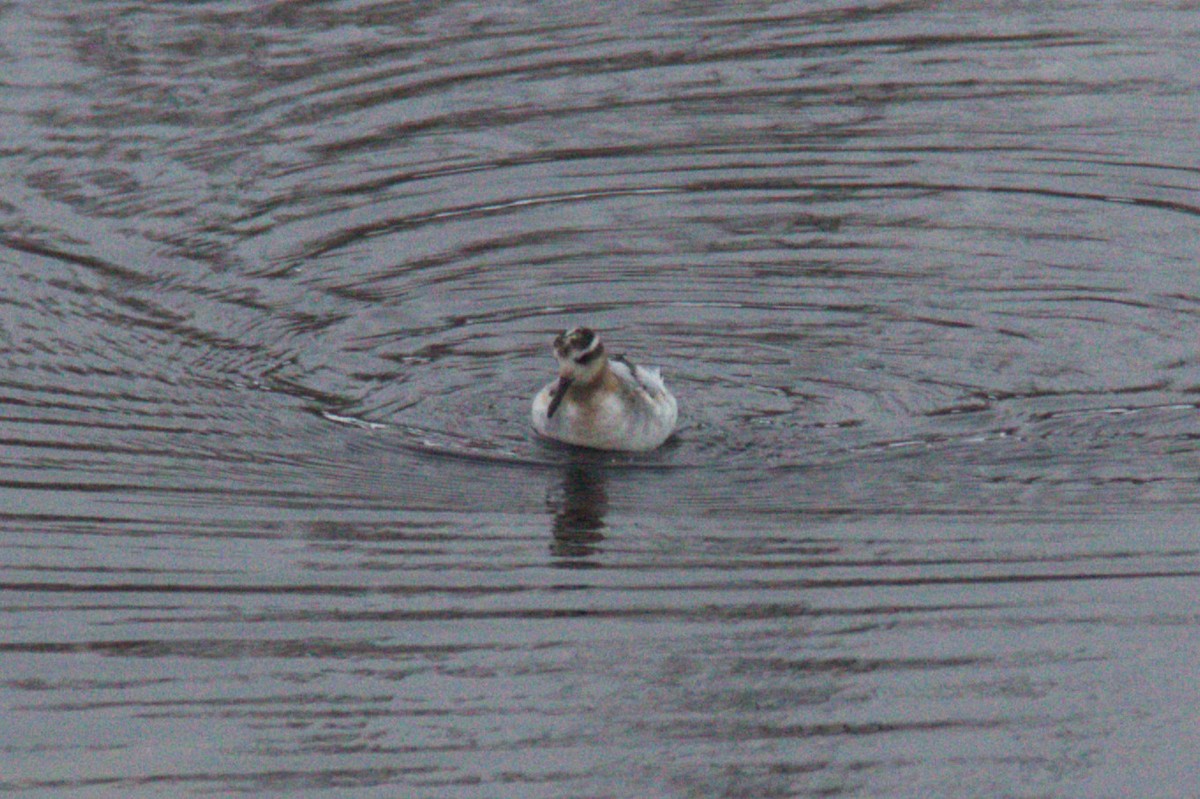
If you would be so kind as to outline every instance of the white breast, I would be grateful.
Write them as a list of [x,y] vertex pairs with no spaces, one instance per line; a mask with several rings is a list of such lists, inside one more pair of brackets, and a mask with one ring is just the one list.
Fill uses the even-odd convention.
[[620,392],[613,391],[594,399],[586,411],[575,404],[569,394],[563,401],[552,418],[546,417],[554,383],[548,384],[534,399],[531,418],[535,430],[541,435],[568,443],[605,450],[647,451],[660,446],[671,434],[677,420],[677,403],[663,383],[657,370],[635,367],[631,370],[624,362],[612,361],[610,367],[613,373],[629,390]]

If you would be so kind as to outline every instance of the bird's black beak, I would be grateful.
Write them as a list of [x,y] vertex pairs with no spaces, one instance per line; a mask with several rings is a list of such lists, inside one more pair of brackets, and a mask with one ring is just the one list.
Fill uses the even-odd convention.
[[547,411],[547,418],[552,418],[570,386],[573,382],[571,378],[565,377],[559,377],[552,391],[551,399]]

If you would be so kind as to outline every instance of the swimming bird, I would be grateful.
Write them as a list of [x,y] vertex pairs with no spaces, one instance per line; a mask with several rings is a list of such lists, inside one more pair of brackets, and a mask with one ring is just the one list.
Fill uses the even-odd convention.
[[588,327],[576,327],[554,338],[553,351],[559,367],[558,378],[545,386],[534,398],[531,415],[533,427],[540,435],[575,445],[605,450],[648,451],[660,446],[672,433],[677,419],[677,402],[663,382],[658,369],[633,365],[622,357],[609,358],[598,335]]

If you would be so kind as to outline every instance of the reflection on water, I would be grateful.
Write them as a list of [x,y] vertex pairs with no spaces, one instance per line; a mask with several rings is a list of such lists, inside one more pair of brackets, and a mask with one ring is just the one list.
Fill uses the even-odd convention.
[[[1200,282],[1195,132],[1197,27],[1186,5],[1090,3],[952,6],[858,2],[715,4],[186,4],[56,1],[0,5],[0,404],[1,788],[24,795],[129,795],[147,791],[432,796],[1074,796],[1138,794],[1129,775],[1152,774],[1166,796],[1193,790],[1196,531],[1200,465]],[[614,350],[661,366],[684,411],[676,441],[648,455],[584,453],[539,442],[528,427],[529,398],[548,378],[550,336],[577,323],[601,329]]]
[[605,516],[607,505],[606,480],[602,466],[583,463],[574,463],[563,467],[561,488],[546,503],[553,519],[552,527],[553,541],[549,552],[556,557],[566,559],[560,564],[570,566],[595,565],[595,560],[587,560],[601,551],[601,545],[604,540]]

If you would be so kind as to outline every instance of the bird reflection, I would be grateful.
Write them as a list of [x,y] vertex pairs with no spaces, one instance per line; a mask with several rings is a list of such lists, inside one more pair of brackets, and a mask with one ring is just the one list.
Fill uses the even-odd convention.
[[601,466],[577,462],[564,467],[561,489],[551,494],[547,501],[547,507],[552,515],[552,528],[553,540],[550,549],[552,555],[564,559],[559,565],[570,567],[586,567],[599,565],[588,559],[599,553],[605,527],[604,516],[607,509],[606,477]]

